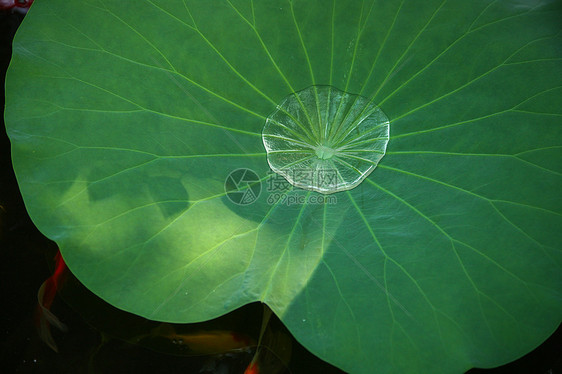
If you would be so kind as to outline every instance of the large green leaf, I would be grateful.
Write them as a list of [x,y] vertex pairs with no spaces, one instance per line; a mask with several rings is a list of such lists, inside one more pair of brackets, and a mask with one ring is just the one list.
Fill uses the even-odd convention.
[[[85,1],[37,0],[15,38],[13,59],[7,77],[6,121],[12,142],[15,169],[28,210],[39,230],[58,243],[70,268],[87,287],[115,306],[155,320],[189,322],[210,319],[254,300],[266,302],[303,344],[320,357],[352,373],[456,373],[474,366],[489,367],[511,361],[539,344],[558,326],[562,315],[561,88],[561,3],[556,1],[504,0],[401,0],[193,0]],[[373,172],[355,188],[327,195],[294,187],[279,194],[280,176],[270,173],[261,133],[267,118],[287,96],[311,86],[330,86],[379,106],[391,121],[387,152]],[[236,206],[225,193],[225,180],[232,170],[248,168],[258,175],[243,191],[254,190],[256,178],[262,179],[260,198],[250,204]]]

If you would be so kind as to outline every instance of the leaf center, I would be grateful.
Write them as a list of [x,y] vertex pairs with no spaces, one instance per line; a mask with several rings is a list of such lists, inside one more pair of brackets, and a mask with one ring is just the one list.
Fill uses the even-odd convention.
[[318,158],[325,160],[329,159],[333,157],[336,151],[332,148],[324,146],[325,145],[321,145],[316,148],[316,154]]

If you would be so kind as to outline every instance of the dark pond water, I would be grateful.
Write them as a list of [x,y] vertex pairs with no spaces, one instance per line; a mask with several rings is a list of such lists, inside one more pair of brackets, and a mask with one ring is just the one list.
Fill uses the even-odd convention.
[[[242,374],[252,358],[254,350],[250,349],[222,354],[186,356],[190,350],[165,336],[155,337],[154,331],[161,331],[158,324],[113,308],[91,293],[69,274],[61,292],[55,299],[52,310],[69,328],[65,333],[53,329],[53,336],[58,346],[57,354],[40,339],[37,332],[34,317],[37,304],[37,292],[42,282],[50,276],[54,267],[53,257],[58,247],[38,232],[26,213],[11,166],[8,140],[2,123],[0,130],[0,252],[1,256],[0,285],[1,289],[0,326],[0,372],[7,373],[201,373]],[[342,372],[318,359],[297,343],[279,321],[273,316],[266,332],[276,336],[277,348],[286,353],[290,350],[290,359],[270,355],[268,367],[262,367],[261,374],[288,373],[330,374]],[[536,350],[517,361],[499,368],[486,370],[472,369],[468,374],[531,373],[562,373],[562,359],[557,354],[562,353],[562,333],[560,327],[555,334]],[[251,304],[219,319],[189,327],[190,331],[233,330],[257,340],[261,329],[263,307],[258,304]],[[24,15],[0,10],[0,79],[3,88],[4,77],[10,58],[12,38]],[[5,102],[2,91],[2,107]]]

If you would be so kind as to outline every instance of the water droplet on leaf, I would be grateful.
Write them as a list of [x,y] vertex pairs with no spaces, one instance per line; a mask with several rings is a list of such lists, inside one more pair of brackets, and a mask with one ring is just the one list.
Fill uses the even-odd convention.
[[273,171],[283,176],[288,182],[297,187],[327,194],[352,189],[362,182],[375,168],[384,155],[389,139],[389,120],[379,107],[363,96],[347,93],[330,86],[313,86],[287,96],[267,119],[263,130],[262,137],[267,154],[268,163]]

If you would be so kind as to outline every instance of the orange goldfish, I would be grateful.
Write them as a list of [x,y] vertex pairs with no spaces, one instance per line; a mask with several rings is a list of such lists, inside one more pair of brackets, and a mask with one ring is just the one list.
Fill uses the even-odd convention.
[[215,330],[195,332],[196,333],[180,333],[176,332],[173,326],[167,323],[162,323],[148,334],[137,339],[138,341],[146,337],[161,337],[170,341],[174,344],[183,345],[187,347],[192,353],[204,355],[209,354],[221,353],[234,350],[245,349],[256,345],[255,340],[248,336],[231,331]]
[[260,373],[258,363],[257,365],[257,361],[252,360],[249,365],[244,372],[244,374],[258,374]]
[[43,282],[38,291],[37,297],[38,301],[35,317],[35,324],[41,339],[56,352],[59,351],[51,333],[50,326],[53,325],[63,332],[67,332],[67,328],[50,310],[57,292],[60,288],[66,277],[67,273],[67,267],[59,251],[55,256],[55,269],[53,275]]

